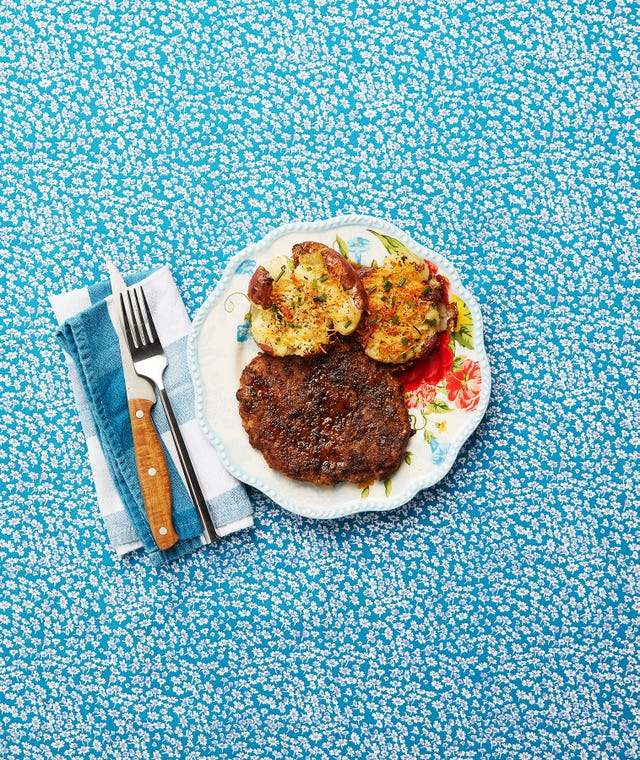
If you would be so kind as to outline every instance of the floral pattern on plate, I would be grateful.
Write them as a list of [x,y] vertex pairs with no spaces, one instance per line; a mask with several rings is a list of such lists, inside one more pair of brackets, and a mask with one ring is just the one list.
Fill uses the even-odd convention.
[[[461,283],[455,270],[443,256],[415,242],[396,226],[374,217],[354,215],[310,223],[293,223],[279,228],[232,259],[216,288],[195,316],[189,343],[189,361],[196,391],[197,416],[205,433],[216,446],[229,471],[243,481],[259,489],[283,507],[300,515],[323,519],[339,517],[365,510],[387,510],[405,503],[420,490],[436,484],[451,467],[461,447],[482,418],[488,404],[490,389],[490,373],[482,336],[482,319],[478,304]],[[259,351],[251,337],[248,315],[247,285],[254,269],[276,255],[289,255],[293,244],[306,240],[316,240],[332,247],[359,265],[381,262],[389,253],[408,251],[424,258],[434,273],[442,274],[448,282],[449,299],[456,303],[458,314],[453,334],[442,333],[438,348],[429,356],[399,374],[416,434],[411,440],[403,464],[391,478],[362,487],[345,482],[333,487],[320,487],[292,480],[268,467],[261,454],[251,447],[240,420],[235,396],[241,371]]]

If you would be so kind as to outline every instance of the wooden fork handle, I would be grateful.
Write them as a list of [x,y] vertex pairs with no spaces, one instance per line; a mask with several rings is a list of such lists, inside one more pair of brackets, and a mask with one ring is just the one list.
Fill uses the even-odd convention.
[[172,522],[172,506],[171,485],[168,467],[160,439],[151,417],[152,401],[145,399],[130,399],[128,403],[132,429],[135,455],[142,496],[152,535],[159,549],[164,550],[174,545],[179,539]]

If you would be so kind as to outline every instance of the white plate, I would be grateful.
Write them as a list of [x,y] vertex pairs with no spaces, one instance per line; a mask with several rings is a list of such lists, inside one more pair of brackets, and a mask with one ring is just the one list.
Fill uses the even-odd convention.
[[[363,511],[388,510],[406,503],[419,491],[434,485],[448,472],[461,448],[483,417],[490,397],[490,369],[483,342],[481,311],[476,300],[462,285],[456,272],[443,256],[417,243],[393,224],[372,217],[352,215],[311,223],[297,222],[282,226],[231,259],[215,289],[196,314],[189,337],[188,358],[195,389],[197,418],[207,436],[217,449],[226,468],[238,479],[257,488],[287,510],[311,518],[336,518]],[[236,395],[242,370],[258,352],[245,319],[250,306],[246,294],[250,277],[258,264],[263,264],[276,255],[289,255],[294,243],[315,240],[337,248],[348,246],[349,256],[359,262],[383,261],[389,246],[399,244],[435,264],[449,280],[451,291],[468,309],[452,344],[455,352],[454,364],[443,382],[435,386],[426,383],[406,396],[408,407],[418,430],[409,443],[406,461],[387,483],[377,482],[366,489],[348,483],[321,487],[293,480],[269,468],[261,454],[251,446],[241,423]]]

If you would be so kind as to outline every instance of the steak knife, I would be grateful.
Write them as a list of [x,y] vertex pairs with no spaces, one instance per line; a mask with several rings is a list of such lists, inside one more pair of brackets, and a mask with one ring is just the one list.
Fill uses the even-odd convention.
[[145,509],[153,538],[159,549],[164,550],[174,545],[180,539],[173,526],[172,515],[172,502],[170,477],[164,451],[157,431],[151,417],[151,410],[156,401],[156,395],[150,382],[138,375],[135,371],[124,332],[120,302],[120,294],[126,294],[127,287],[123,279],[114,265],[107,262],[113,297],[113,321],[119,343],[126,388],[137,470]]

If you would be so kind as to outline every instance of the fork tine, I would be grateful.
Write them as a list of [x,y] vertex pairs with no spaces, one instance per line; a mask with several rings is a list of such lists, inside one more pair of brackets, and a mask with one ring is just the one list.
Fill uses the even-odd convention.
[[120,303],[122,319],[124,329],[127,342],[132,351],[132,347],[137,347],[132,332],[131,327],[131,323],[125,305],[124,297],[122,293],[120,295]]
[[127,291],[127,297],[129,305],[130,317],[130,328],[133,334],[134,342],[135,347],[138,348],[142,346],[142,341],[138,329],[138,319],[135,313],[134,307],[130,291]]
[[138,294],[138,289],[134,288],[133,292],[137,309],[138,325],[143,345],[148,345],[151,341],[148,333],[144,315],[141,306]]
[[158,341],[158,336],[155,327],[151,312],[147,301],[146,296],[142,287],[140,287],[140,291],[142,298],[144,307],[146,311],[146,315],[152,343]]

